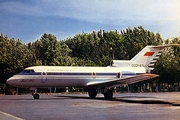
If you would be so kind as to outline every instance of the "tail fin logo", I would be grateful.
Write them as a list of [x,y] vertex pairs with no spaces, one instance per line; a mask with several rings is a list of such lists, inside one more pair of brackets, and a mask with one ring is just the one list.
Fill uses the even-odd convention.
[[151,56],[155,53],[153,52],[147,52],[143,55],[146,56]]

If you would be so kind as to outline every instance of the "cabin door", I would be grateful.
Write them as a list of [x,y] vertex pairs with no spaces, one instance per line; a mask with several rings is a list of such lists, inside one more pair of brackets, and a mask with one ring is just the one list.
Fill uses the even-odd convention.
[[41,75],[41,82],[44,83],[47,81],[47,73],[46,72],[42,72]]

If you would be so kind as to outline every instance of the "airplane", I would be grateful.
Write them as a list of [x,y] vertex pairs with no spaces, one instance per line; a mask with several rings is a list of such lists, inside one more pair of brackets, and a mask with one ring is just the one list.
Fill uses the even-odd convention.
[[[87,67],[65,66],[34,66],[26,68],[18,74],[11,77],[7,80],[7,84],[20,88],[27,88],[34,89],[38,88],[67,87],[84,87],[88,88],[88,94],[90,98],[95,98],[97,95],[97,91],[100,90],[104,96],[105,99],[111,99],[113,96],[113,88],[119,86],[127,85],[147,80],[160,76],[156,74],[151,74],[151,70],[153,70],[155,64],[165,48],[173,46],[179,46],[179,44],[168,44],[170,45],[147,46],[144,48],[136,55],[130,60],[113,60],[110,62],[110,66],[104,67]],[[35,91],[32,95],[34,99],[39,99],[39,94]]]

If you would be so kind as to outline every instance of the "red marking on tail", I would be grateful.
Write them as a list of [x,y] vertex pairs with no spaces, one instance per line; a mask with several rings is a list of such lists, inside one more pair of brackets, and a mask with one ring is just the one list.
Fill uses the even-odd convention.
[[147,52],[143,55],[146,56],[151,56],[155,53],[153,52]]

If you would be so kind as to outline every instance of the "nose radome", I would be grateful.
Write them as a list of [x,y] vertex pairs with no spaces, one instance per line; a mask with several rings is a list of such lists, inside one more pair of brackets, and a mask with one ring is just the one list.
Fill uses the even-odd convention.
[[7,84],[11,85],[12,80],[11,79],[10,77],[6,82]]
[[11,78],[10,78],[5,82],[8,84],[14,86],[16,82],[15,81],[12,76]]

